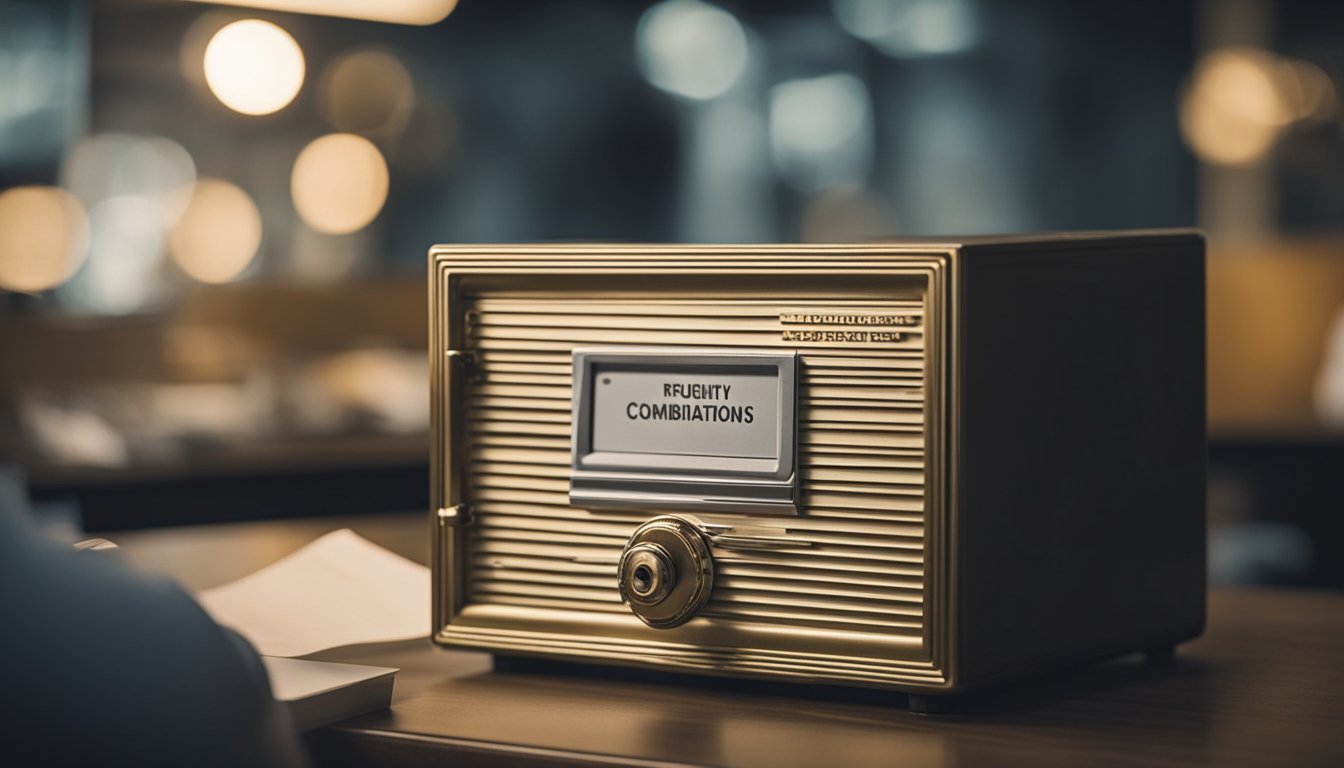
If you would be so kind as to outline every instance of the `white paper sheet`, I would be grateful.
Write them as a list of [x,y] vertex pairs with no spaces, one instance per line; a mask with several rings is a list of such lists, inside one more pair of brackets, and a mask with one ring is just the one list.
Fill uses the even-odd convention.
[[375,545],[346,528],[325,535],[279,561],[233,583],[198,593],[198,600],[216,621],[243,634],[262,655],[287,657],[300,656],[344,645],[414,639],[429,636],[431,589],[429,569]]
[[298,700],[398,672],[398,668],[392,668],[263,656],[261,659],[268,673],[273,697],[280,702]]

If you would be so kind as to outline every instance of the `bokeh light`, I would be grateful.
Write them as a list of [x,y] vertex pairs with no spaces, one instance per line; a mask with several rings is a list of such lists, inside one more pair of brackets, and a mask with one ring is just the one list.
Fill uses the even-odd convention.
[[[430,25],[440,22],[450,14],[457,5],[457,0],[228,0],[233,5],[287,12],[322,15],[389,23],[416,25]],[[214,3],[219,0],[189,0],[193,2]]]
[[191,200],[197,170],[192,156],[181,144],[163,136],[104,133],[83,138],[66,156],[61,172],[64,186],[77,196],[89,211],[90,240],[86,265],[60,290],[61,299],[72,308],[96,312],[123,313],[139,310],[160,293],[161,263],[167,236]]
[[67,154],[62,167],[62,184],[90,208],[109,198],[128,195],[144,198],[159,206],[165,226],[170,226],[187,205],[196,176],[195,164],[189,152],[177,142],[162,136],[106,133],[85,137]]
[[1227,48],[1211,52],[1199,61],[1182,99],[1180,113],[1182,132],[1188,144],[1200,159],[1211,164],[1233,166],[1249,164],[1262,158],[1272,147],[1282,127],[1294,118],[1294,109],[1285,92],[1281,61],[1268,52],[1249,48]]
[[1325,348],[1315,386],[1314,399],[1318,415],[1326,422],[1336,427],[1344,427],[1344,308],[1340,308],[1336,313],[1326,338]]
[[1288,99],[1295,118],[1299,120],[1330,120],[1336,112],[1336,86],[1328,74],[1320,67],[1313,63],[1299,59],[1288,59],[1283,62],[1282,67]]
[[262,228],[260,213],[249,195],[236,185],[218,179],[202,179],[195,186],[190,202],[171,233],[170,246],[173,259],[191,277],[206,283],[225,283],[238,277],[254,259],[261,244]]
[[865,84],[851,73],[836,73],[817,77],[792,80],[781,83],[771,89],[769,108],[771,152],[778,172],[799,188],[810,190],[832,185],[859,185],[865,180],[870,168],[873,150],[873,118],[870,98]]
[[709,99],[722,95],[740,78],[748,63],[748,45],[742,26],[734,16],[722,9],[697,0],[667,0],[646,11],[640,19],[636,33],[637,52],[641,69],[648,80],[665,91],[692,99]]
[[204,53],[205,78],[211,90],[225,105],[238,112],[251,115],[270,114],[283,108],[295,98],[304,81],[305,65],[303,53],[296,41],[283,29],[272,23],[255,19],[246,19],[229,24],[214,34]]
[[62,283],[74,273],[84,259],[88,245],[89,229],[84,209],[73,195],[57,187],[43,186],[15,187],[0,193],[0,288],[23,292],[37,292],[52,288]]
[[867,41],[889,56],[903,58],[960,53],[970,49],[978,42],[980,31],[978,10],[971,0],[833,0],[833,10],[837,21],[847,32]]
[[392,136],[400,133],[412,115],[416,101],[415,88],[410,74],[400,60],[388,52],[377,49],[363,49],[342,56],[326,70],[320,92],[320,107],[331,124],[342,131],[384,133]]
[[89,209],[89,253],[85,265],[61,290],[61,295],[76,307],[98,313],[123,314],[140,310],[161,294],[162,286],[159,273],[166,237],[162,208],[154,200],[138,195],[121,195],[101,202]]
[[291,176],[291,192],[296,209],[303,221],[316,231],[327,234],[347,234],[364,228],[379,214],[387,198],[389,183],[388,168],[379,150],[367,139],[350,133],[338,133],[320,137],[305,147],[296,159]]
[[242,10],[224,9],[206,11],[195,18],[183,33],[178,53],[178,66],[183,77],[194,86],[207,90],[210,89],[205,77],[204,62],[206,49],[216,33],[229,24],[249,17]]

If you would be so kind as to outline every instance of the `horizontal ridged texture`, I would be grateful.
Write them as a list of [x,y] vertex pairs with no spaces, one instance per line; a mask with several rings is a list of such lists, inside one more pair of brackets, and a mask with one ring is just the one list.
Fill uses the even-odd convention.
[[799,466],[803,496],[800,516],[755,517],[697,514],[708,525],[736,527],[732,535],[793,539],[798,545],[766,550],[714,549],[716,585],[700,615],[714,620],[919,637],[923,623],[924,417],[923,327],[868,329],[901,331],[902,341],[875,343],[813,343],[782,340],[781,330],[838,328],[780,324],[780,314],[922,314],[920,301],[876,301],[802,295],[769,300],[684,298],[631,299],[496,292],[470,299],[465,339],[481,376],[468,391],[464,495],[475,511],[465,545],[468,603],[627,614],[616,591],[615,561],[633,530],[657,511],[632,513],[575,509],[568,504],[572,386],[571,350],[576,346],[611,345],[778,348],[800,351]]

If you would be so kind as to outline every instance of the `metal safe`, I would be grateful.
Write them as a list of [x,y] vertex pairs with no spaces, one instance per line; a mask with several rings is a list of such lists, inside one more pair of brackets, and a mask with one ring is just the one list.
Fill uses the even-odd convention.
[[1130,651],[1165,652],[1203,629],[1205,594],[1204,246],[1194,232],[1137,232],[844,245],[454,245],[430,250],[434,639],[439,644],[493,653],[694,673],[889,688],[909,693],[915,708],[933,708],[946,695]]

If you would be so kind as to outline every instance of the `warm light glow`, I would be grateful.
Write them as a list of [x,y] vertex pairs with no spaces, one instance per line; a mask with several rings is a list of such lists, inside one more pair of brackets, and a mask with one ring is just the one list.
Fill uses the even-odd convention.
[[427,428],[427,412],[423,405],[427,396],[425,356],[384,348],[373,348],[336,354],[314,365],[315,378],[319,388],[310,399],[330,398],[339,412],[354,412],[368,415],[378,420],[382,429],[398,433],[412,433]]
[[1284,90],[1284,71],[1279,60],[1271,54],[1255,49],[1234,48],[1218,50],[1207,55],[1198,63],[1182,102],[1180,115],[1183,134],[1194,152],[1206,163],[1232,166],[1249,164],[1263,157],[1273,145],[1282,126],[1294,118],[1293,109]]
[[83,208],[74,196],[56,187],[30,186],[10,189],[0,193],[0,288],[24,292],[37,292],[55,287],[71,276],[84,259],[88,243],[88,222]]
[[722,95],[738,80],[746,68],[748,53],[747,41],[741,25],[733,15],[719,8],[697,0],[665,0],[644,13],[638,24],[636,40],[640,66],[648,80],[663,90],[692,99],[709,99]]
[[295,162],[291,178],[291,191],[295,206],[301,218],[316,231],[328,234],[346,234],[357,231],[368,225],[379,213],[386,200],[389,182],[387,166],[380,152],[368,139],[352,134],[331,134],[316,139],[302,150]]
[[183,33],[178,53],[178,65],[183,77],[194,86],[208,89],[204,68],[205,51],[216,33],[228,24],[249,17],[246,13],[233,9],[218,9],[204,12],[195,18]]
[[1344,308],[1336,312],[1330,331],[1327,336],[1325,350],[1315,385],[1314,397],[1318,413],[1323,421],[1337,427],[1344,427]]
[[172,255],[177,264],[192,277],[205,283],[225,283],[239,276],[253,260],[261,244],[262,224],[258,209],[246,192],[231,183],[213,179],[202,179],[195,187],[189,204],[173,230],[170,241]]
[[1327,73],[1318,66],[1308,61],[1297,59],[1289,59],[1282,64],[1288,98],[1294,117],[1300,120],[1327,120],[1335,113],[1336,91],[1335,84]]
[[228,107],[244,114],[261,115],[275,112],[289,104],[296,96],[304,80],[305,68],[303,53],[293,38],[284,30],[272,23],[254,19],[233,22],[217,32],[206,47],[204,58],[205,78],[212,92]]
[[415,90],[410,74],[402,63],[392,54],[376,49],[364,49],[343,56],[328,69],[324,77],[320,94],[323,113],[334,126],[342,131],[377,132],[394,135],[404,128],[415,106]]
[[[391,23],[414,25],[428,25],[437,23],[447,17],[457,4],[458,0],[229,0],[229,4],[233,5],[289,12],[341,17]],[[216,3],[220,0],[191,0],[195,2]]]

